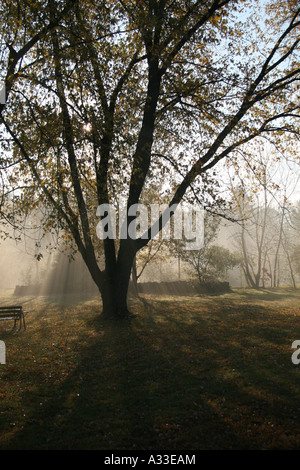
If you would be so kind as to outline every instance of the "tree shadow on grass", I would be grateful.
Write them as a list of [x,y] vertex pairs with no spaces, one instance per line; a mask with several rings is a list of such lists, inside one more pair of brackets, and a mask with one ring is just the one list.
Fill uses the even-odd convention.
[[191,315],[187,324],[187,310],[174,311],[167,308],[154,312],[151,321],[146,314],[128,323],[110,324],[94,321],[95,334],[87,346],[76,345],[80,350],[80,361],[64,380],[50,386],[37,381],[37,390],[24,391],[23,404],[26,420],[23,427],[10,442],[6,449],[127,450],[172,450],[298,448],[299,438],[293,431],[300,415],[298,404],[299,394],[297,386],[299,375],[287,357],[282,358],[282,349],[278,350],[284,343],[287,332],[280,332],[281,318],[274,318],[274,327],[277,331],[276,340],[272,339],[263,318],[269,312],[253,310],[251,314],[232,309],[228,312],[216,312],[212,315]]
[[[114,450],[145,449],[181,449],[208,448],[218,446],[214,432],[209,438],[204,425],[213,422],[213,427],[217,426],[221,436],[228,436],[228,445],[237,439],[206,403],[201,403],[201,392],[202,378],[189,375],[164,359],[162,352],[158,352],[141,340],[131,327],[130,326],[106,327],[103,338],[94,342],[83,354],[82,361],[60,386],[52,390],[40,388],[34,392],[25,392],[23,399],[27,420],[25,425],[6,449],[86,449],[91,450],[110,449]],[[189,431],[192,423],[199,430],[191,437]],[[241,447],[246,444],[238,439]],[[32,405],[36,394],[36,406]],[[197,405],[192,404],[197,397]],[[30,408],[26,409],[26,403],[30,404]]]

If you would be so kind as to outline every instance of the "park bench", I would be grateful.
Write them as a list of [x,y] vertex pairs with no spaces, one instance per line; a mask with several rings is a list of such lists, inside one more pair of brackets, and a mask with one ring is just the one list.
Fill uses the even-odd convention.
[[0,320],[7,320],[9,319],[14,320],[14,327],[15,329],[18,321],[19,321],[19,328],[20,330],[23,324],[24,330],[26,329],[24,312],[22,306],[3,306],[5,307],[0,307]]

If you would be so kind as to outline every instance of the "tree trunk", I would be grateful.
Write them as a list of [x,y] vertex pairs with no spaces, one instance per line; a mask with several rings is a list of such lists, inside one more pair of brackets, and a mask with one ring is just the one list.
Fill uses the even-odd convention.
[[115,269],[111,270],[106,270],[104,281],[99,288],[101,294],[103,305],[103,311],[102,313],[104,318],[113,320],[116,319],[128,318],[133,316],[129,311],[127,303],[128,290],[132,268],[136,253],[134,245],[131,240],[122,240]]
[[110,279],[105,282],[104,286],[100,291],[102,299],[103,306],[102,313],[104,319],[110,320],[114,320],[118,319],[127,318],[131,315],[128,309],[127,302],[127,296],[129,281],[129,279],[127,283],[125,278],[121,282],[120,276],[118,276],[114,279]]
[[282,244],[283,248],[285,252],[287,259],[290,271],[290,273],[292,284],[294,289],[296,289],[296,282],[293,270],[292,262],[290,256],[290,255],[287,248],[285,247],[283,243]]
[[136,296],[134,297],[138,297],[138,282],[137,269],[136,256],[135,256],[132,269],[132,278],[133,294]]

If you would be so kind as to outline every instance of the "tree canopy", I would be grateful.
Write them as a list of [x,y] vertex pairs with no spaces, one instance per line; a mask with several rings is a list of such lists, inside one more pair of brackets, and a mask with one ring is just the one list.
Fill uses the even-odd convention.
[[[0,104],[1,122],[1,145],[0,164],[3,177],[3,194],[14,194],[14,208],[22,214],[43,206],[42,221],[45,231],[55,229],[64,231],[66,239],[74,242],[100,291],[106,315],[127,315],[126,296],[131,269],[136,253],[149,242],[150,236],[138,239],[104,240],[105,267],[99,268],[96,209],[99,205],[110,203],[117,196],[126,197],[127,208],[140,202],[151,188],[159,188],[161,196],[168,199],[169,206],[180,203],[192,188],[204,206],[211,193],[214,182],[212,171],[222,159],[235,163],[239,157],[239,150],[260,136],[282,145],[286,134],[293,140],[299,135],[299,100],[296,92],[300,77],[299,42],[300,8],[296,0],[270,2],[250,0],[82,0],[26,0],[0,2],[1,22],[1,76],[6,88],[6,104]],[[2,212],[6,218],[11,216],[11,205],[5,207],[3,195]]]

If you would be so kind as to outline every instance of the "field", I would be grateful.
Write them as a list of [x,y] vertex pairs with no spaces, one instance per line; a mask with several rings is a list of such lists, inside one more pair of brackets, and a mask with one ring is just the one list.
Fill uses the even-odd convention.
[[[121,322],[116,325],[103,322],[99,316],[101,306],[98,299],[81,301],[75,298],[18,298],[26,310],[27,331],[11,332],[12,321],[0,322],[0,338],[6,344],[6,364],[0,364],[0,450],[141,450],[249,450],[300,449],[300,366],[291,362],[293,340],[300,340],[300,291],[283,290],[238,290],[222,296],[190,297],[144,297],[145,303],[135,300],[131,302],[131,309],[137,316],[129,323]],[[9,291],[2,292],[1,305],[17,303]]]

